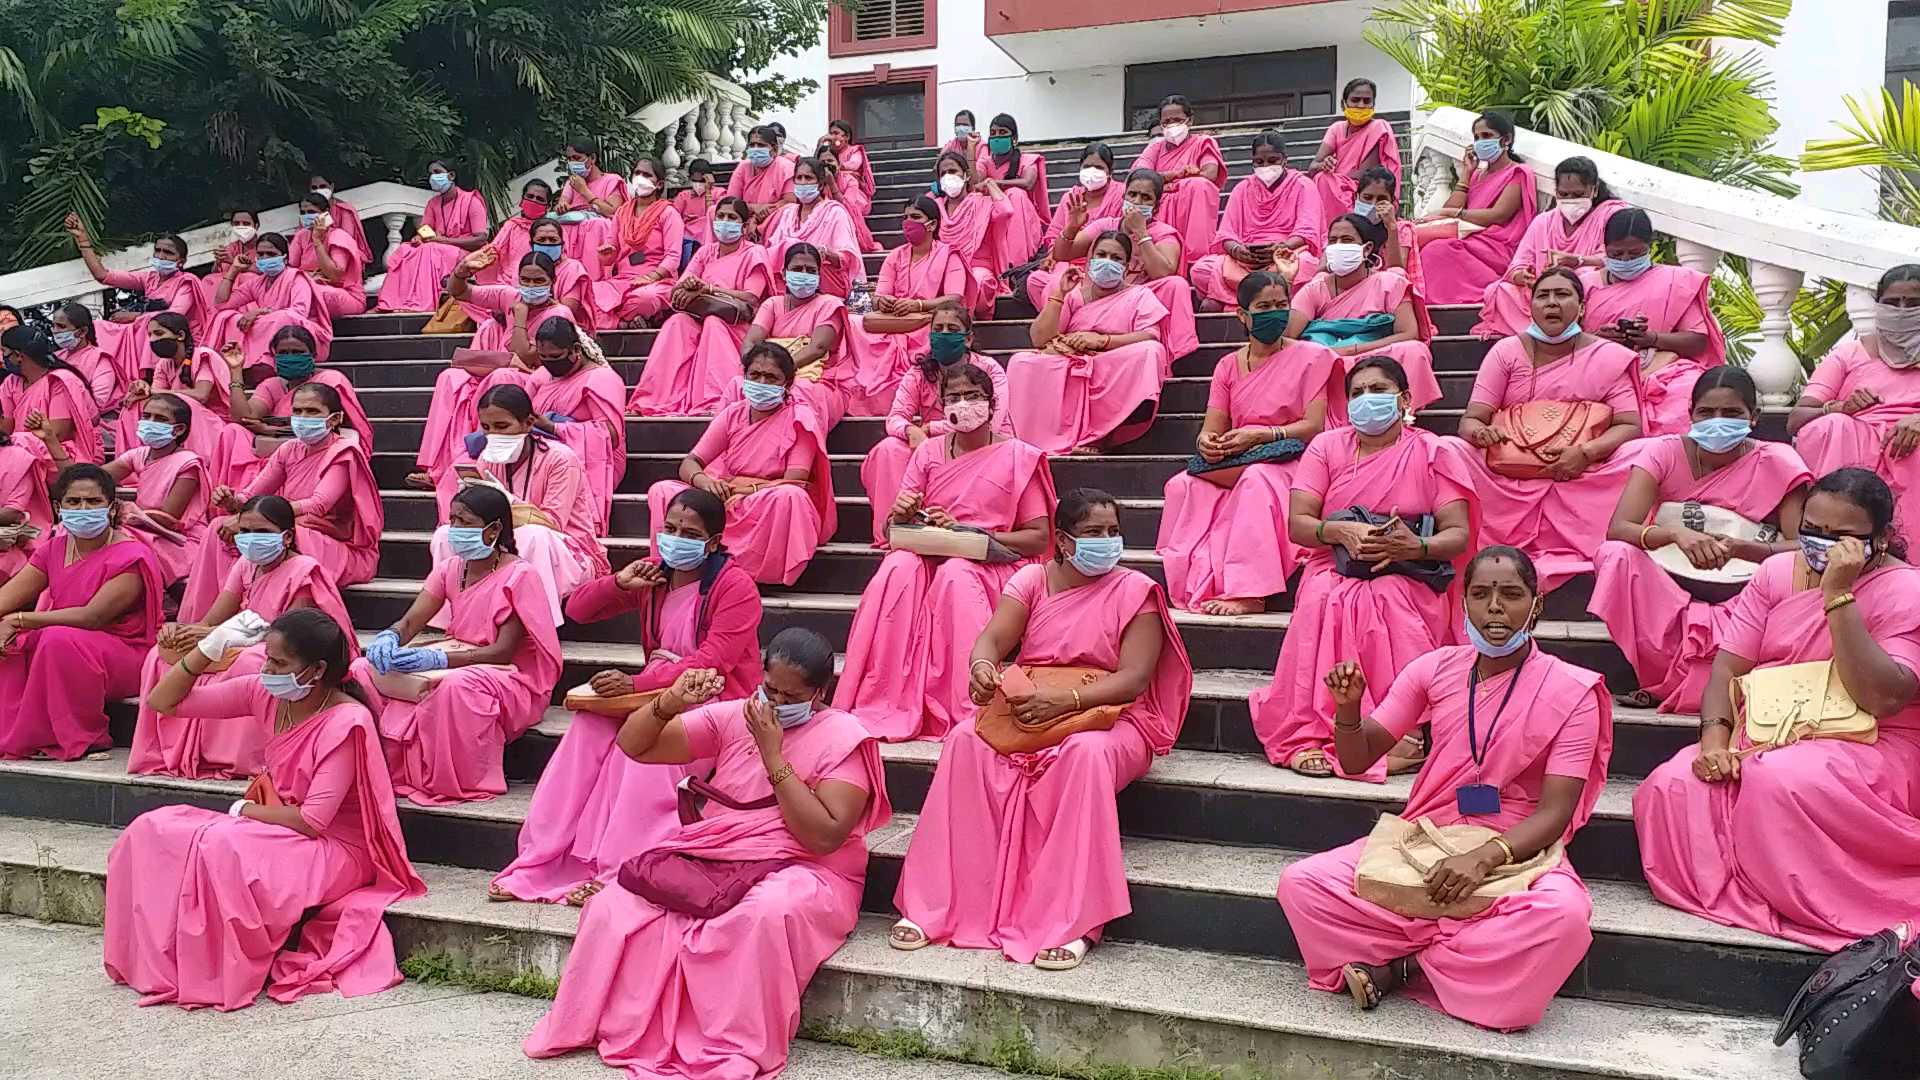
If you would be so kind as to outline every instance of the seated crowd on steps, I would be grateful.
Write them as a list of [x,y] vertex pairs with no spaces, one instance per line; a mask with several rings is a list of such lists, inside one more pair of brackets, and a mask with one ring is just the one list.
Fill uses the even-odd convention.
[[[1483,114],[1446,205],[1417,221],[1402,218],[1399,143],[1358,79],[1306,171],[1292,169],[1280,131],[1223,148],[1176,95],[1130,169],[1094,142],[1059,199],[1011,116],[958,115],[873,282],[875,168],[841,121],[804,157],[777,124],[756,128],[723,190],[705,161],[677,194],[656,158],[610,172],[590,138],[567,144],[565,184],[534,180],[492,233],[485,201],[436,160],[421,230],[391,253],[374,308],[471,326],[475,359],[439,373],[409,484],[436,496],[431,570],[402,619],[359,642],[341,593],[374,577],[385,520],[366,410],[329,358],[337,318],[364,310],[369,250],[356,213],[315,176],[291,240],[241,212],[207,279],[184,271],[185,243],[165,235],[140,273],[108,272],[76,217],[68,229],[97,279],[146,296],[143,311],[99,320],[77,303],[0,333],[0,758],[75,759],[108,747],[107,703],[138,696],[133,772],[254,781],[226,815],[179,806],[142,815],[115,844],[107,883],[107,971],[152,1001],[228,1009],[315,992],[374,993],[399,981],[380,911],[425,889],[407,861],[395,801],[444,806],[504,794],[503,748],[542,721],[561,681],[564,624],[636,617],[634,670],[604,670],[581,690],[492,899],[581,905],[580,939],[528,1055],[590,1047],[635,1075],[719,1078],[779,1072],[811,974],[854,930],[872,832],[890,815],[878,742],[940,740],[939,762],[904,863],[891,946],[988,949],[1050,971],[1075,968],[1130,905],[1115,798],[1176,743],[1194,683],[1179,621],[1251,620],[1292,589],[1291,616],[1271,679],[1248,703],[1269,760],[1307,776],[1373,783],[1417,769],[1405,817],[1492,831],[1426,876],[1427,914],[1402,914],[1358,893],[1363,840],[1288,866],[1278,892],[1314,985],[1372,1006],[1394,990],[1489,1029],[1532,1026],[1588,950],[1591,899],[1562,850],[1593,811],[1607,778],[1615,702],[1599,676],[1540,647],[1546,594],[1578,576],[1640,681],[1634,704],[1703,716],[1699,740],[1638,786],[1632,813],[1653,894],[1686,912],[1828,950],[1912,916],[1920,892],[1920,573],[1904,560],[1920,500],[1920,264],[1886,270],[1874,328],[1822,360],[1787,422],[1792,443],[1763,440],[1754,381],[1726,360],[1701,274],[1651,262],[1653,226],[1578,156],[1557,164],[1547,210],[1506,116]],[[1100,490],[1056,490],[1049,455],[1105,454],[1153,429],[1163,387],[1199,341],[1196,314],[1228,311],[1246,339],[1216,363],[1190,465],[1168,481],[1155,545],[1166,585],[1129,566],[1121,503]],[[837,524],[827,438],[846,417],[886,418],[859,471],[880,560],[843,643],[787,627],[762,650],[760,586],[793,586]],[[1809,739],[1755,753],[1732,684],[1754,669],[1827,660],[1879,740]],[[650,555],[615,568],[606,551],[630,418],[711,417],[677,473],[647,490]],[[1490,345],[1453,436],[1413,424],[1441,399],[1429,305],[1473,303]],[[975,339],[999,303],[1032,307],[1031,346],[1001,361]],[[1546,869],[1471,917],[1438,917],[1513,863]],[[596,335],[659,326],[631,389]],[[1539,449],[1522,441],[1555,418],[1577,417],[1576,436]],[[968,558],[913,551],[928,536],[974,545]]]

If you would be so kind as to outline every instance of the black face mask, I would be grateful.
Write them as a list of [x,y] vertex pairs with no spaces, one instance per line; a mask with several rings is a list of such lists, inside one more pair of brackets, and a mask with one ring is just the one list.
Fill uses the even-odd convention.
[[543,361],[542,366],[553,378],[558,379],[565,377],[575,369],[575,364],[571,357],[563,357],[558,359]]
[[150,342],[150,349],[156,356],[169,359],[178,358],[182,342],[177,339],[157,339]]

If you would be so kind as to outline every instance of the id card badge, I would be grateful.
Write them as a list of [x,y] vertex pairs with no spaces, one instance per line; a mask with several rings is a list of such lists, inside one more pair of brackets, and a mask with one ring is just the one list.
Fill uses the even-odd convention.
[[1460,786],[1456,791],[1457,809],[1462,816],[1482,816],[1499,814],[1501,807],[1500,789],[1490,784],[1477,783]]

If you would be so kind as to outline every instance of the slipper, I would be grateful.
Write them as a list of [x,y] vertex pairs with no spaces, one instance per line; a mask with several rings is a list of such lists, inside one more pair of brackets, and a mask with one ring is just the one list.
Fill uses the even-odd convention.
[[[602,883],[595,881],[587,881],[577,886],[565,896],[564,901],[567,906],[582,907],[605,887]],[[583,896],[580,893],[590,887],[592,891]]]
[[[1305,748],[1295,754],[1288,764],[1288,768],[1303,776],[1318,778],[1326,778],[1334,775],[1334,770],[1324,751],[1314,748]],[[1306,762],[1317,759],[1318,766],[1309,766]]]
[[[923,929],[909,919],[903,917],[897,921],[889,931],[888,940],[890,947],[896,950],[906,952],[916,951],[931,944],[930,939]],[[910,930],[919,935],[918,939],[913,941],[901,941],[893,935],[902,929]]]
[[1365,966],[1358,964],[1348,964],[1341,969],[1348,991],[1362,1011],[1370,1011],[1378,1006],[1383,997]]
[[1629,708],[1648,709],[1656,708],[1659,704],[1659,699],[1645,689],[1637,689],[1631,692],[1612,695],[1616,705]]
[[487,899],[492,902],[517,902],[518,897],[496,884],[490,884],[487,891]]
[[1070,954],[1071,960],[1049,960],[1037,955],[1033,962],[1034,968],[1045,971],[1070,971],[1080,966],[1091,946],[1090,942],[1085,938],[1080,938],[1057,948]]

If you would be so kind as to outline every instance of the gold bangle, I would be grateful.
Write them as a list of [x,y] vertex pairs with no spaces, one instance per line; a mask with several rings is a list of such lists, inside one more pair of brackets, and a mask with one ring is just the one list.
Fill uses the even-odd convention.
[[984,664],[997,673],[997,665],[991,660],[984,658],[977,658],[972,661],[971,668],[976,668],[980,665]]
[[768,775],[769,785],[776,789],[783,783],[794,776],[796,771],[795,767],[789,763],[785,765],[778,771]]
[[1492,838],[1492,842],[1498,844],[1503,850],[1505,854],[1505,860],[1503,865],[1512,864],[1519,861],[1513,847],[1504,837],[1497,835]]
[[1652,524],[1644,525],[1639,538],[1639,546],[1644,550],[1648,550],[1647,537],[1652,528],[1657,527]]
[[1077,688],[1070,691],[1073,697],[1074,711],[1078,712],[1083,710],[1082,700],[1080,692]]
[[1855,595],[1850,591],[1825,601],[1824,613],[1829,615],[1841,608],[1854,603],[1856,599]]

